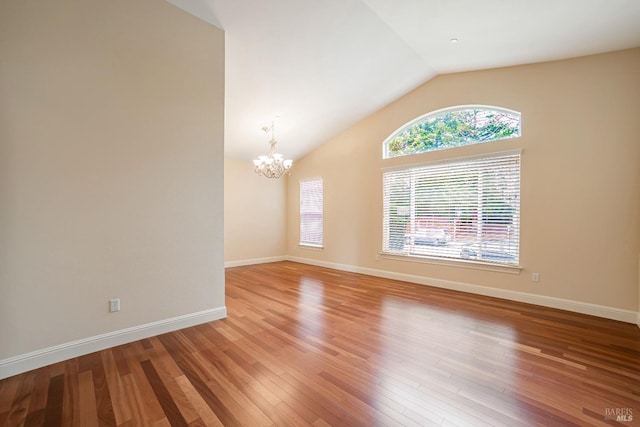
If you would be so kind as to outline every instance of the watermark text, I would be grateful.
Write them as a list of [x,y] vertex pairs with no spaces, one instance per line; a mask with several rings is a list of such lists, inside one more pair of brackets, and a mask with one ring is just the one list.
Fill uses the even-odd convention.
[[617,422],[633,422],[633,408],[605,408],[605,420],[613,420]]

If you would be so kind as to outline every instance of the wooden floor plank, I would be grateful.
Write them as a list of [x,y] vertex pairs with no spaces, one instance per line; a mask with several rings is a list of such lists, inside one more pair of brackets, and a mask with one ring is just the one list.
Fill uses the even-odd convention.
[[50,378],[50,371],[45,368],[36,371],[35,384],[47,384],[46,388],[44,387],[34,387],[34,388],[29,405],[29,410],[24,425],[26,427],[43,425],[47,398],[48,385]]
[[65,378],[64,374],[61,374],[51,378],[48,389],[43,425],[47,427],[51,426],[52,427],[62,425],[62,412],[64,392],[64,384]]
[[98,414],[95,397],[95,388],[92,371],[84,371],[78,375],[79,387],[79,406],[78,417],[80,421],[79,424],[84,427],[95,427],[99,426]]
[[5,426],[20,426],[24,425],[27,419],[30,406],[34,391],[37,386],[35,383],[36,373],[32,371],[24,375],[23,381],[12,381],[12,379],[3,380],[8,383],[6,387],[2,387],[7,395],[11,397],[3,406],[8,409],[3,417]]
[[182,415],[176,403],[170,394],[166,386],[151,362],[152,361],[146,360],[141,362],[140,362],[144,372],[153,390],[153,391],[161,406],[167,419],[171,425],[180,427],[187,426],[188,424]]
[[121,377],[125,394],[128,396],[131,410],[131,420],[125,422],[121,425],[128,425],[135,426],[147,424],[151,418],[147,411],[147,407],[145,403],[146,399],[142,395],[143,392],[137,385],[134,373],[132,372]]
[[[0,381],[0,426],[70,425],[167,426],[370,426],[527,426],[640,425],[640,330],[634,325],[537,306],[289,262],[282,262],[226,269],[227,318],[123,345],[46,367]],[[616,419],[616,413],[632,414],[632,419]]]
[[105,377],[110,392],[110,396],[113,403],[113,411],[116,424],[120,425],[132,419],[130,403],[122,381],[122,371],[126,375],[131,371],[127,368],[118,369],[118,365],[113,350],[101,352],[101,359],[104,367]]
[[207,404],[206,402],[184,375],[176,378],[176,381],[191,404],[197,412],[201,421],[208,426],[223,426],[223,424]]

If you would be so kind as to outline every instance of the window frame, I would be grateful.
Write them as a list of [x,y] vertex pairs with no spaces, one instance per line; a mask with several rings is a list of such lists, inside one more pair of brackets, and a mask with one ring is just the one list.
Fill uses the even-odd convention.
[[[299,247],[322,249],[324,246],[324,182],[322,177],[313,177],[299,180]],[[312,224],[305,223],[305,212],[303,212],[304,200],[304,190],[305,184],[314,183],[319,183],[319,187],[320,206],[319,214],[316,210],[315,215],[319,215],[320,219],[320,226],[319,231],[321,239],[317,240],[303,239],[305,236],[303,229],[306,224],[308,226]],[[308,214],[314,214],[314,212],[308,212]],[[307,238],[310,233],[306,233]]]
[[[430,152],[462,147],[490,142],[514,139],[522,136],[522,116],[521,112],[503,107],[489,105],[475,104],[469,105],[462,105],[444,108],[432,111],[422,115],[410,121],[397,129],[393,132],[383,141],[382,148],[382,156],[384,160],[413,155],[421,154]],[[446,147],[430,149],[422,151],[392,155],[389,150],[389,144],[400,134],[430,118],[439,116],[449,112],[463,111],[466,110],[476,110],[495,111],[509,114],[517,117],[519,122],[518,131],[518,135],[508,137],[484,140],[480,141],[473,141],[466,144],[454,147]]]
[[[384,258],[406,261],[431,263],[441,265],[447,265],[519,274],[521,269],[520,262],[520,255],[521,211],[520,207],[521,201],[522,149],[514,149],[509,151],[490,152],[472,156],[454,157],[436,161],[431,161],[384,168],[382,170],[382,199],[383,204],[382,221],[382,249],[379,255]],[[427,254],[419,254],[405,250],[404,245],[401,251],[389,251],[390,238],[388,234],[390,229],[389,221],[390,221],[387,191],[386,174],[391,173],[441,167],[447,165],[455,166],[472,162],[477,162],[514,156],[518,156],[517,189],[517,237],[516,259],[514,263],[490,261],[483,259],[469,259],[458,257]],[[416,211],[415,206],[413,211],[409,209],[410,221],[415,221]],[[415,232],[415,222],[410,222],[410,231]],[[410,198],[415,197],[414,193],[410,194]],[[478,215],[483,215],[483,211],[479,211]]]

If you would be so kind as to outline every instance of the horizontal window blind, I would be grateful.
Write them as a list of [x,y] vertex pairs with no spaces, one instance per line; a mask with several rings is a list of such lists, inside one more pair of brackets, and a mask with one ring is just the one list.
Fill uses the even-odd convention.
[[322,177],[300,181],[300,245],[322,246],[323,242],[323,184]]
[[384,205],[383,210],[383,252],[397,255],[437,257],[514,265],[519,263],[520,195],[520,153],[509,153],[478,158],[426,165],[383,172]]

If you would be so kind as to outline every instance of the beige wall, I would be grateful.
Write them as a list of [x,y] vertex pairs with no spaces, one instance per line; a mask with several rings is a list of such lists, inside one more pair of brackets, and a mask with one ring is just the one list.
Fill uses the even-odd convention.
[[225,252],[224,257],[226,263],[234,263],[251,262],[267,258],[282,257],[285,252],[285,234],[286,178],[272,179],[261,177],[255,174],[252,162],[248,161],[225,158],[224,189],[224,229],[225,233],[224,246]]
[[[19,0],[0,4],[0,255],[0,359],[112,331],[224,306],[223,233],[223,157],[224,33],[161,0],[61,1]],[[107,310],[109,298],[121,298],[122,311],[110,315]]]
[[[287,255],[321,261],[542,295],[635,311],[638,307],[638,254],[640,249],[640,141],[637,122],[640,115],[640,48],[608,54],[555,62],[439,76],[354,126],[296,163],[289,181]],[[448,266],[380,259],[382,210],[381,167],[503,150],[522,147],[521,219],[521,273],[517,275]],[[381,143],[388,135],[410,120],[436,109],[465,104],[482,104],[506,107],[522,112],[522,137],[513,139],[382,161]],[[310,251],[298,247],[298,181],[312,176],[323,176],[325,188],[325,247],[323,251]],[[540,272],[540,283],[531,282],[531,272]]]

